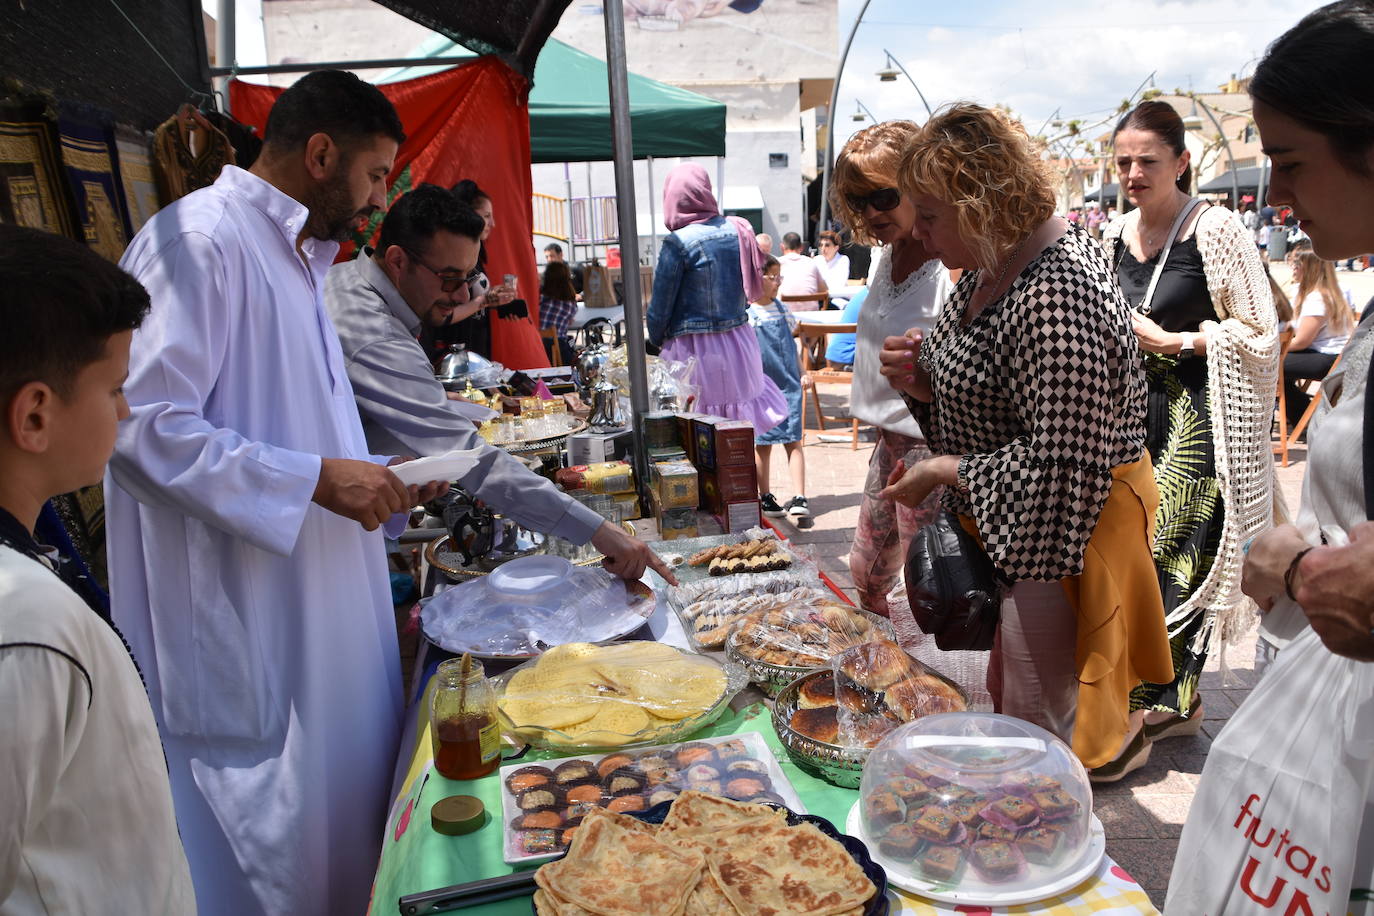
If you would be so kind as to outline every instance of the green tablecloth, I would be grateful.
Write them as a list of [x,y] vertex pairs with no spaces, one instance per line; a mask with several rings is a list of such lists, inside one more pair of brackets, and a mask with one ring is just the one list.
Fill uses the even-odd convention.
[[[371,913],[386,916],[398,913],[397,900],[402,896],[489,877],[509,874],[517,869],[504,862],[499,772],[473,781],[450,781],[433,770],[428,727],[418,728],[414,756],[389,820],[374,888]],[[701,735],[720,736],[752,731],[761,734],[810,814],[825,817],[842,831],[845,819],[859,792],[841,788],[807,774],[792,761],[772,728],[769,710],[760,703],[736,712],[728,711]],[[487,810],[487,822],[478,832],[453,838],[434,832],[430,825],[429,810],[441,798],[457,794],[472,795],[482,800]],[[467,909],[474,916],[532,913],[528,896]],[[397,831],[408,801],[422,782],[421,794],[403,830]],[[569,756],[567,752],[530,751],[523,759],[531,762]]]

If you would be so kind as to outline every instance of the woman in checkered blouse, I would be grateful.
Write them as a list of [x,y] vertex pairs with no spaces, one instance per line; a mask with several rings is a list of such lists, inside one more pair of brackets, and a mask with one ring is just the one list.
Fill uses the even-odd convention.
[[1054,215],[1054,199],[1047,176],[1022,127],[992,109],[958,103],[932,118],[906,148],[898,183],[918,209],[914,233],[947,266],[965,271],[925,341],[917,328],[885,342],[882,371],[903,394],[936,456],[893,475],[882,495],[911,506],[945,483],[944,506],[973,526],[1009,587],[987,681],[998,711],[1040,724],[1069,742],[1087,767],[1105,765],[1127,747],[1140,725],[1128,718],[1128,692],[1141,680],[1173,675],[1162,605],[1150,552],[1151,527],[1157,494],[1144,444],[1144,382],[1129,314],[1101,250],[1086,233]]

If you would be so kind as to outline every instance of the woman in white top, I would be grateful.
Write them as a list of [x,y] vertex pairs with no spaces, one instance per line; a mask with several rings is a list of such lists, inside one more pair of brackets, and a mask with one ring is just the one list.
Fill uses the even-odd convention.
[[839,234],[831,230],[821,231],[818,240],[819,254],[813,258],[824,277],[829,293],[829,298],[836,308],[843,308],[851,297],[849,290],[854,289],[848,285],[850,270],[850,261],[848,256],[840,253],[841,240]]
[[913,326],[930,330],[951,289],[948,271],[911,235],[916,213],[913,203],[895,188],[902,151],[920,129],[911,121],[888,121],[865,129],[851,138],[837,158],[832,179],[831,202],[836,218],[849,227],[860,244],[883,244],[871,276],[870,290],[858,320],[851,392],[851,415],[876,427],[879,437],[871,459],[850,556],[851,573],[863,609],[888,616],[887,595],[897,580],[910,540],[917,529],[933,520],[939,510],[939,489],[914,508],[877,497],[899,463],[908,467],[932,457],[920,428],[899,395],[880,373],[879,353],[887,336],[900,336]]
[[1289,349],[1283,361],[1286,413],[1290,428],[1298,423],[1313,398],[1299,386],[1301,381],[1324,379],[1349,339],[1355,323],[1354,315],[1340,288],[1332,261],[1324,260],[1309,249],[1291,252],[1287,258],[1296,286],[1295,300],[1298,304],[1298,312]]

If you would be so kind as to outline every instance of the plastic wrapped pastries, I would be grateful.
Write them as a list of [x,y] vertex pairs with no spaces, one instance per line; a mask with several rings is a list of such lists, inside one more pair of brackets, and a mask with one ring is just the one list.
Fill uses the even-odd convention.
[[832,677],[831,683],[835,698],[836,743],[849,747],[872,747],[899,725],[925,716],[967,710],[967,698],[963,693],[931,669],[912,658],[893,641],[880,639],[855,645],[837,653],[831,661]]

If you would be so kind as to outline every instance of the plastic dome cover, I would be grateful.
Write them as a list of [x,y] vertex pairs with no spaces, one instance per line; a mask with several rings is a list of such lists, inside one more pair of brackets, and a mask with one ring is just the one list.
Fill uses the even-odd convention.
[[961,712],[928,716],[897,728],[872,751],[864,767],[859,808],[864,835],[871,852],[895,880],[924,882],[937,889],[1002,896],[1044,887],[1085,864],[1090,848],[1092,794],[1085,770],[1067,746],[1044,729],[1016,718],[994,714]]

